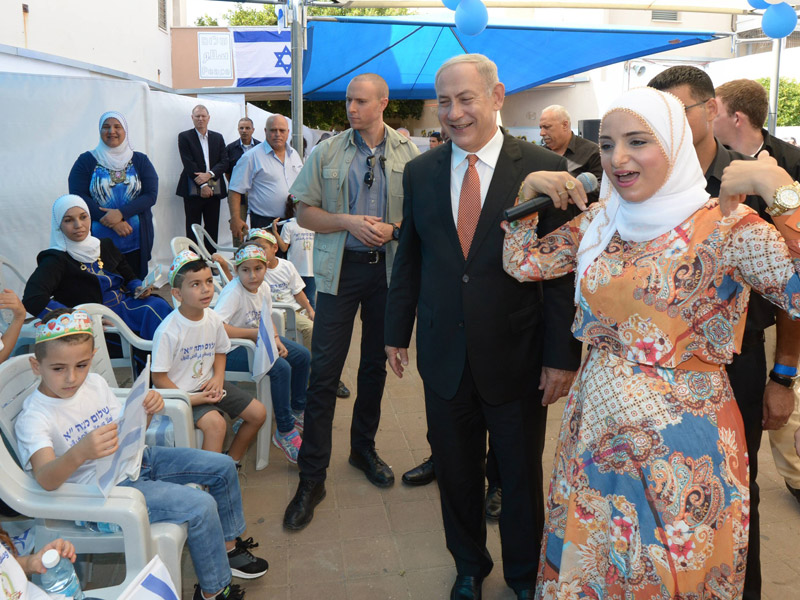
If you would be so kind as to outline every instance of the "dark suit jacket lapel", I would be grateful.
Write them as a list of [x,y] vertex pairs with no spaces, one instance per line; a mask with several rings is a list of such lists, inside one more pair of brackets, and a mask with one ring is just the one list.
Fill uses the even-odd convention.
[[[203,153],[202,147],[200,141],[199,136],[196,129],[191,129],[189,135],[190,143],[193,147],[195,153],[197,157],[197,162],[201,165],[205,164],[205,159]],[[205,165],[205,173],[209,170],[210,166]],[[209,161],[210,159],[210,153],[211,149],[209,146]],[[193,173],[191,176],[194,177]],[[209,140],[210,142],[210,135]]]
[[445,151],[439,153],[438,161],[434,169],[433,176],[434,196],[433,200],[436,204],[442,221],[443,229],[445,236],[450,242],[457,253],[463,260],[463,254],[457,232],[456,225],[453,218],[450,188],[452,149],[452,144],[448,143],[446,147]]
[[507,134],[504,134],[504,142],[496,164],[492,178],[470,248],[467,262],[471,261],[482,242],[492,227],[497,226],[496,221],[499,214],[505,207],[509,196],[516,193],[518,184],[519,170],[518,162],[522,155],[515,139]]

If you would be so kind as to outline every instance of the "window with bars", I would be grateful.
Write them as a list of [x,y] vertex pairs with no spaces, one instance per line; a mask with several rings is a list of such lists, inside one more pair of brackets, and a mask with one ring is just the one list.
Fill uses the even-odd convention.
[[678,22],[679,18],[678,11],[670,10],[651,10],[651,17],[652,21],[667,22]]
[[167,0],[158,0],[158,27],[164,31],[167,31]]

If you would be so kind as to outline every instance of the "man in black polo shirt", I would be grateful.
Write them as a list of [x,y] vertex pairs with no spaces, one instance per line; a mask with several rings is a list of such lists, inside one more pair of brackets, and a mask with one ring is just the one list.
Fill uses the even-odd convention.
[[[750,471],[750,520],[747,568],[743,599],[748,600],[761,599],[760,532],[758,511],[759,489],[756,480],[758,469],[758,454],[763,430],[778,429],[786,423],[794,407],[794,396],[792,390],[767,379],[764,330],[777,322],[776,363],[794,367],[800,355],[798,324],[759,295],[751,292],[741,352],[727,367],[728,377],[743,418]],[[696,152],[707,181],[706,191],[713,197],[718,197],[723,170],[734,160],[749,160],[751,157],[727,148],[715,136],[715,119],[718,113],[713,84],[709,76],[699,68],[688,66],[676,66],[668,69],[651,80],[648,86],[674,94],[684,103],[687,119],[691,128]],[[744,203],[756,210],[765,221],[772,222],[762,198],[750,195]]]
[[[253,137],[254,127],[252,120],[247,117],[242,117],[238,123],[238,132],[241,138],[226,146],[229,161],[229,165],[226,174],[229,183],[230,182],[233,169],[243,154],[248,150],[256,146],[261,142]],[[246,221],[248,208],[247,198],[247,194],[243,194],[240,205],[240,215],[241,219]],[[235,246],[241,245],[243,239],[240,231],[238,237],[234,234],[233,241]]]

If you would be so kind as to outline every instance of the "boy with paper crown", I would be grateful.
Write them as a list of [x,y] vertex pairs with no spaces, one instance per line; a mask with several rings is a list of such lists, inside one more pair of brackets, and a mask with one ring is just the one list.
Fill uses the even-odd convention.
[[[290,463],[296,464],[301,442],[310,360],[310,352],[301,345],[275,334],[274,338],[279,357],[268,372],[276,425],[276,430],[273,436],[273,444],[284,452]],[[252,242],[247,242],[236,251],[234,261],[237,277],[231,280],[222,291],[215,307],[215,312],[223,319],[226,332],[231,337],[257,340],[262,307],[266,306],[267,314],[271,315],[271,295],[269,285],[264,282],[268,256],[260,246]],[[229,368],[246,370],[246,364],[242,349],[232,352],[229,358]]]
[[224,381],[227,353],[231,348],[230,340],[225,331],[222,320],[209,306],[214,293],[213,278],[210,267],[196,254],[190,250],[184,250],[175,257],[169,271],[169,281],[172,287],[172,295],[180,302],[180,306],[165,318],[154,334],[152,377],[154,385],[159,388],[180,389],[189,393],[195,424],[203,433],[203,449],[221,453],[227,430],[223,411],[233,419],[241,418],[243,423],[226,452],[238,465],[266,419],[266,410],[260,402],[239,388]]
[[[122,405],[101,376],[90,372],[94,349],[90,316],[83,311],[60,310],[49,313],[37,329],[33,356],[30,360],[34,373],[42,378],[40,385],[25,401],[15,425],[21,463],[45,490],[53,490],[66,482],[92,485],[96,480],[96,460],[114,454],[119,448],[117,417],[122,413]],[[246,529],[235,463],[228,456],[187,448],[145,447],[138,472],[133,476],[122,475],[116,484],[137,489],[144,495],[151,522],[188,523],[188,546],[199,582],[192,599],[240,600],[245,595],[238,585],[230,585],[231,577],[256,578],[266,573],[268,566],[265,560],[253,556],[248,549],[257,545],[240,537]],[[163,408],[163,399],[157,391],[149,390],[142,403],[148,418]],[[206,486],[210,492],[183,485],[189,483]]]

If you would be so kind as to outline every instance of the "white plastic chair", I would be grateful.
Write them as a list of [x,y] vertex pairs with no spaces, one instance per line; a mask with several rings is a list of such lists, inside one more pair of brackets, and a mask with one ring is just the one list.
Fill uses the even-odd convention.
[[203,239],[208,244],[212,246],[217,253],[227,252],[234,253],[237,249],[234,247],[222,246],[218,244],[213,240],[208,232],[199,224],[195,223],[191,227],[193,233],[196,239],[198,245],[202,250],[205,255],[206,260],[211,261],[211,258],[207,251]]
[[[109,600],[117,599],[120,594],[157,553],[164,562],[173,580],[180,590],[181,580],[180,558],[186,539],[186,526],[169,523],[150,524],[144,497],[137,489],[116,486],[107,498],[94,486],[66,483],[53,491],[46,491],[28,474],[19,467],[16,455],[17,441],[14,430],[14,423],[22,407],[24,401],[38,382],[29,365],[29,354],[10,359],[0,366],[0,430],[12,451],[0,442],[0,497],[13,509],[36,520],[36,546],[40,547],[58,537],[69,539],[75,546],[78,553],[125,553],[125,580],[119,585],[92,590],[91,596]],[[117,523],[123,531],[116,534],[96,533],[75,525],[74,520]]]

